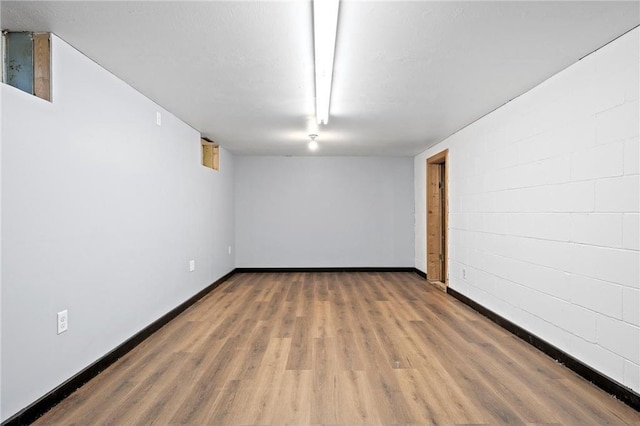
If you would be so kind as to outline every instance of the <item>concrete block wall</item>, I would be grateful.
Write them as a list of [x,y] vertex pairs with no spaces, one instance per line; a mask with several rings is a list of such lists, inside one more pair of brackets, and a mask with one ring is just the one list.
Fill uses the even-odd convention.
[[640,274],[639,213],[640,209],[639,140],[640,114],[638,100],[640,29],[636,28],[500,108],[415,157],[416,239],[416,267],[426,272],[425,159],[445,149],[449,149],[450,209],[449,286],[561,349],[636,392],[640,392]]

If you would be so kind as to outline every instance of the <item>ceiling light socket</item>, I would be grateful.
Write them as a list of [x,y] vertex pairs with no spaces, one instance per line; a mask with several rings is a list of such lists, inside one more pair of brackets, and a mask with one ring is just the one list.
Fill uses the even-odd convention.
[[310,141],[308,144],[308,148],[312,151],[314,151],[318,149],[318,143],[315,139],[319,136],[316,134],[310,134],[309,136],[311,140]]

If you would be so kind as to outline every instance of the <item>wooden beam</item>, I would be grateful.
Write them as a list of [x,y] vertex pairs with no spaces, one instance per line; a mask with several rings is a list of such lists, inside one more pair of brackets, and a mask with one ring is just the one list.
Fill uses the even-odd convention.
[[51,61],[50,38],[50,33],[33,33],[34,77],[34,95],[48,101],[51,101]]

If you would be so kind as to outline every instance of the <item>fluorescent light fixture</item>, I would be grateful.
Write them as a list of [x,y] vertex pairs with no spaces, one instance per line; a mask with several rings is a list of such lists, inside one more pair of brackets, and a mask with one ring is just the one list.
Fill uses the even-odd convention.
[[334,57],[337,31],[337,27],[339,7],[339,0],[313,0],[313,13],[315,60],[316,107],[316,116],[318,124],[328,124],[330,103]]

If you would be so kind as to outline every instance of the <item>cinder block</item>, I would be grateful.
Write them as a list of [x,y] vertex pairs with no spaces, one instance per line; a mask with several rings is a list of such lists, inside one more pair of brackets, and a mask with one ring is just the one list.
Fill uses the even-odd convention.
[[599,345],[615,353],[620,355],[626,359],[635,363],[640,363],[640,327],[605,316],[599,316],[597,320],[597,341]]
[[450,269],[449,271],[450,279],[462,280],[462,269],[464,265],[458,261],[450,259],[449,264]]
[[623,287],[615,284],[590,278],[572,274],[570,277],[571,301],[576,304],[608,316],[618,319],[622,319],[623,307]]
[[559,156],[555,156],[548,158],[531,161],[508,169],[504,169],[505,174],[503,178],[507,181],[506,186],[510,189],[516,189],[564,183],[571,181],[571,158],[569,154]]
[[461,230],[467,229],[467,224],[466,226],[467,220],[467,214],[465,213],[450,213],[449,216],[449,225],[450,229],[463,229]]
[[518,272],[521,267],[522,261],[507,257],[501,257],[496,264],[497,268],[492,270],[487,268],[487,271],[495,275],[503,278],[521,286],[523,284],[517,281],[520,276]]
[[558,241],[569,241],[570,221],[570,215],[566,213],[517,213],[509,215],[507,230],[509,234],[525,237]]
[[587,181],[585,182],[576,182],[560,186],[560,192],[558,202],[560,209],[555,211],[580,212],[590,212],[595,210],[595,181]]
[[637,138],[632,138],[625,141],[624,150],[624,174],[629,175],[640,174],[640,138],[636,137]]
[[511,235],[520,236],[526,236],[528,228],[532,225],[531,220],[533,214],[523,213],[515,213],[508,216],[507,229],[507,233]]
[[564,259],[562,263],[563,267],[558,268],[574,274],[591,277],[595,277],[596,265],[596,260],[599,254],[599,247],[581,244],[571,243],[568,253],[568,257]]
[[568,153],[567,155],[557,156],[543,160],[542,165],[542,175],[541,184],[545,185],[566,183],[571,181],[571,157]]
[[625,213],[623,216],[623,248],[627,249],[636,250],[640,250],[640,214],[636,213]]
[[623,320],[628,323],[633,325],[640,326],[640,290],[631,288],[623,288]]
[[[509,123],[507,130],[507,138],[510,143],[516,142],[528,138],[537,134],[541,133],[541,124],[539,114],[539,103],[533,108],[529,112],[521,114],[512,118]],[[533,91],[528,92],[526,101],[531,101],[531,97],[535,95]],[[535,105],[535,102],[530,102],[534,105]]]
[[559,189],[557,186],[545,186],[543,187],[535,187],[525,188],[518,190],[521,201],[521,212],[546,212],[557,211],[553,209],[560,202]]
[[478,271],[477,276],[477,286],[482,290],[490,294],[496,294],[495,287],[495,276],[483,271]]
[[633,288],[640,288],[640,257],[637,251],[618,249],[597,247],[593,247],[592,260],[595,270],[593,277],[603,280],[609,281]]
[[621,383],[624,381],[624,359],[622,356],[595,344],[587,341],[575,335],[570,342],[570,351],[571,355],[582,361],[609,377]]
[[531,225],[528,231],[528,236],[535,238],[558,241],[569,241],[571,218],[570,214],[566,213],[540,213],[540,214],[531,214]]
[[513,284],[513,304],[530,313],[553,323],[553,319],[559,318],[559,305],[549,302],[552,298],[528,287],[515,283]]
[[618,141],[639,136],[640,118],[640,111],[638,105],[638,101],[632,101],[600,113],[597,115],[596,136],[596,140],[598,144],[608,144],[612,142]]
[[628,360],[624,360],[624,379],[623,384],[627,386],[637,392],[640,390],[640,366],[638,363],[634,363]]
[[563,271],[529,263],[521,262],[517,271],[513,276],[514,281],[533,289],[552,296],[568,301],[570,300],[570,294],[571,290],[570,285],[569,275]]
[[569,153],[594,146],[596,142],[596,120],[595,116],[590,116],[580,120],[572,122],[565,126],[556,130],[553,134],[551,141],[552,147],[556,149],[558,154],[569,154]]
[[557,150],[552,147],[553,131],[549,131],[542,134],[530,137],[517,142],[519,159],[519,164],[525,164],[547,158],[557,154]]
[[467,248],[472,249],[480,249],[481,245],[478,241],[478,237],[481,233],[477,231],[472,230],[468,230],[463,233],[460,235],[464,235],[463,243]]
[[494,239],[494,235],[484,232],[478,233],[476,238],[478,245],[477,249],[484,254],[490,253],[495,246]]
[[471,231],[480,231],[480,232],[484,231],[484,213],[467,213],[467,228]]
[[626,83],[625,92],[625,100],[628,102],[635,101],[639,99],[640,91],[640,80],[637,75],[640,75],[640,64],[637,62],[622,70],[622,71],[613,78],[615,78]]
[[622,248],[623,232],[623,225],[622,214],[616,213],[592,213],[588,214],[571,214],[570,234],[572,242],[619,248]]
[[[463,212],[462,207],[461,197],[457,195],[450,194],[449,201],[449,213],[459,213]],[[420,194],[416,202],[416,211],[420,209],[425,212],[426,198],[424,194]],[[426,191],[423,192],[426,193]]]
[[[594,113],[599,113],[621,105],[625,103],[626,96],[626,92],[628,85],[627,81],[628,75],[621,75],[619,72],[613,75],[600,78],[594,84],[590,86],[591,98],[590,96],[591,111]],[[637,74],[635,78],[637,81]]]
[[601,145],[574,152],[571,158],[571,179],[574,181],[597,179],[608,177],[622,176],[624,172],[624,142],[612,143],[614,144]]
[[570,332],[591,342],[596,342],[596,324],[597,314],[592,311],[570,303],[561,302],[561,307],[560,316],[554,323],[564,327]]
[[457,246],[453,245],[449,245],[448,248],[448,258],[451,259],[457,259]]
[[494,192],[484,192],[479,194],[478,195],[478,199],[476,200],[478,204],[478,208],[480,212],[490,212],[494,211]]
[[568,96],[564,95],[554,100],[545,100],[540,111],[540,121],[538,133],[556,129],[561,127],[568,122],[576,120],[585,116],[587,110],[583,109],[584,105],[573,96]]
[[595,181],[583,181],[557,185],[550,185],[532,188],[520,189],[521,211],[526,212],[590,212],[594,210],[595,200]]
[[564,242],[526,238],[521,241],[521,252],[514,252],[514,257],[521,260],[538,265],[563,271],[572,272],[577,268],[584,270],[583,268],[589,268],[589,264],[582,263],[591,257],[591,253],[587,250],[576,249],[575,244]]
[[633,175],[616,178],[604,179],[596,181],[595,200],[595,211],[600,212],[623,212],[634,213],[640,211],[640,175]]
[[482,270],[486,267],[484,260],[484,252],[480,250],[476,249],[467,249],[467,260],[466,264],[467,266],[475,269]]
[[494,151],[495,164],[497,168],[506,168],[514,166],[519,163],[518,144],[508,144],[501,149]]
[[484,259],[487,263],[485,267],[485,271],[493,275],[502,279],[508,279],[508,267],[504,265],[514,260],[509,258],[501,256],[487,254]]
[[500,276],[496,276],[494,279],[494,283],[496,294],[495,296],[514,307],[513,301],[514,303],[513,297],[511,297],[511,289],[512,283]]
[[505,234],[507,229],[507,220],[512,215],[505,213],[486,213],[484,216],[485,231],[489,233],[498,234]]
[[502,190],[494,193],[494,210],[497,212],[517,212],[521,210],[521,192],[518,190]]
[[513,189],[514,185],[509,179],[512,173],[509,169],[503,168],[493,170],[490,174],[491,178],[491,185],[492,191],[498,191],[510,189]]

